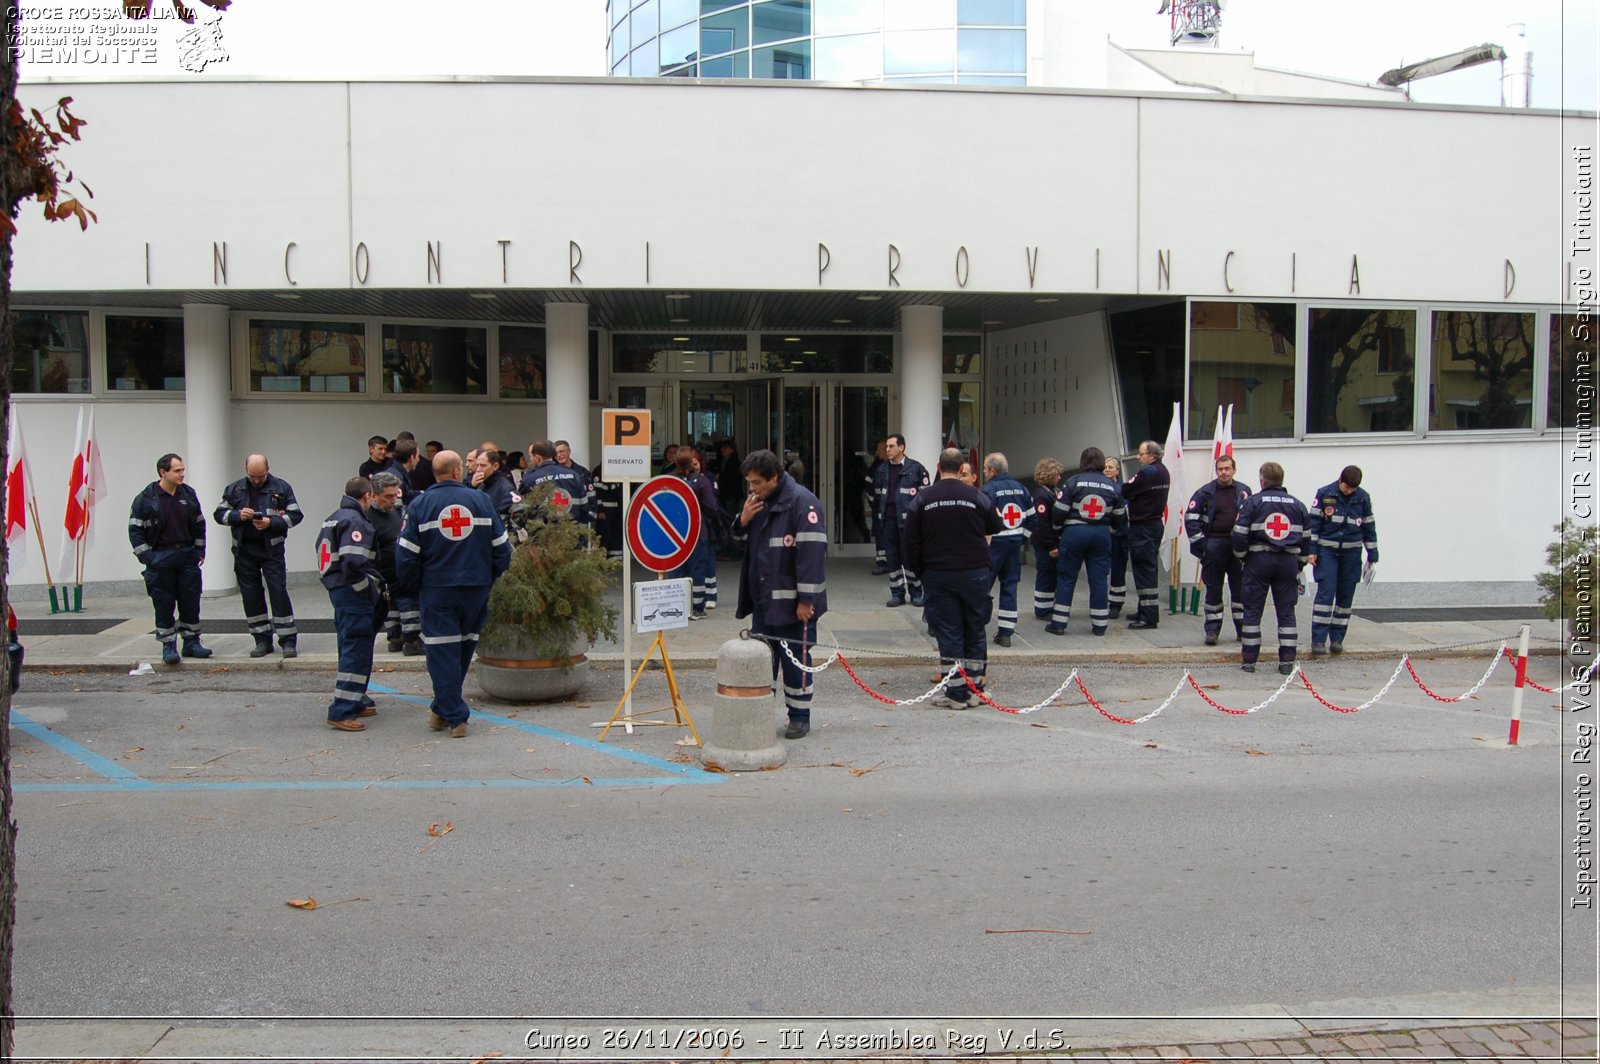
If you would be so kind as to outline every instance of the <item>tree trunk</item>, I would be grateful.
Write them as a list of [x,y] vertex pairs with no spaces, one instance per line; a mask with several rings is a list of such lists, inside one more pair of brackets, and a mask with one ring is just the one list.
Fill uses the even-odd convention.
[[[9,654],[0,659],[0,1060],[11,1060],[14,1042],[15,1024],[12,978],[16,905],[16,849],[17,825],[14,821],[10,738],[11,694]],[[8,455],[13,343],[10,306],[13,242],[10,231],[0,231],[0,476],[4,476]],[[18,33],[18,7],[6,4],[2,13],[7,54],[0,76],[0,159],[10,159],[15,149],[15,131],[9,120],[17,89],[18,63],[8,46]],[[17,197],[9,182],[8,167],[0,167],[0,208],[15,219]],[[4,617],[8,600],[7,574],[10,551],[0,539],[0,593],[0,618]]]

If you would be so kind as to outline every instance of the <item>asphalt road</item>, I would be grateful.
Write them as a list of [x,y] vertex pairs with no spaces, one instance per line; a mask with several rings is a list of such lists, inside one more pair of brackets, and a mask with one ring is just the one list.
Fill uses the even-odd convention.
[[[376,676],[399,687],[360,736],[327,730],[322,677],[221,673],[147,677],[30,674],[13,734],[20,831],[16,985],[19,1015],[917,1015],[1140,1015],[1391,995],[1470,994],[1592,980],[1592,943],[1562,943],[1572,818],[1558,736],[1572,721],[1548,695],[1528,700],[1521,748],[1504,746],[1511,671],[1503,663],[1493,683],[1461,705],[1432,701],[1403,675],[1380,704],[1356,714],[1331,713],[1298,687],[1251,716],[1223,715],[1186,690],[1154,721],[1126,727],[1097,714],[1078,693],[1027,716],[882,706],[832,670],[820,679],[814,730],[779,771],[736,776],[701,774],[668,728],[592,740],[622,690],[617,670],[598,672],[580,705],[520,709],[486,703],[466,741],[428,731],[420,675]],[[1182,670],[1161,666],[1089,671],[1089,688],[1112,714],[1137,717],[1167,698]],[[1312,678],[1334,702],[1359,703],[1390,679],[1393,661],[1313,663]],[[1243,708],[1273,692],[1280,678],[1217,666],[1198,673],[1213,699]],[[1018,665],[994,677],[993,696],[1012,705],[1040,700],[1064,678],[1062,668]],[[1483,660],[1443,659],[1416,664],[1434,690],[1455,695],[1479,680]],[[902,698],[928,689],[927,668],[866,667],[864,679]],[[709,727],[710,672],[684,675],[690,706]],[[665,685],[647,676],[641,708]],[[1558,665],[1548,658],[1533,673],[1551,682]],[[285,905],[312,896],[314,912]]]

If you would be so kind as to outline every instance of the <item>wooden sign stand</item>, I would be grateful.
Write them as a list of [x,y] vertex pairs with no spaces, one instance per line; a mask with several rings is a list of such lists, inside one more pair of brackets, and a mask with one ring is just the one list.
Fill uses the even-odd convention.
[[[610,719],[603,727],[598,739],[603,741],[611,728],[619,723],[623,724],[626,732],[631,735],[634,726],[687,726],[693,738],[693,745],[703,746],[703,742],[682,699],[664,640],[664,631],[657,631],[655,639],[643,657]],[[659,709],[636,712],[631,711],[630,697],[634,688],[658,649],[672,704]],[[674,713],[674,720],[650,719],[656,714]],[[626,706],[630,712],[623,713]]]

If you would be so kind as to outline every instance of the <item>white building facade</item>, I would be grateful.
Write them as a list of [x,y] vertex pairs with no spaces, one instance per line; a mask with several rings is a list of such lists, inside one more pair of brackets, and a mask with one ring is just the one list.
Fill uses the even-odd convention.
[[[903,430],[913,456],[930,463],[941,443],[1006,452],[1021,475],[1047,454],[1072,467],[1086,445],[1121,454],[1165,432],[1174,401],[1185,411],[1190,489],[1206,481],[1216,406],[1232,402],[1240,467],[1278,460],[1302,496],[1360,464],[1379,511],[1385,584],[1416,601],[1530,601],[1554,523],[1591,505],[1594,289],[1591,208],[1594,115],[1148,91],[706,82],[666,79],[24,85],[25,106],[71,95],[88,125],[68,164],[94,187],[99,221],[83,233],[24,213],[12,286],[18,336],[12,412],[24,426],[53,563],[77,404],[94,403],[109,485],[87,569],[89,581],[138,577],[124,534],[126,507],[166,450],[181,453],[208,507],[253,451],[264,451],[313,517],[333,509],[371,434],[407,431],[463,449],[490,438],[513,451],[542,436],[571,439],[579,461],[598,462],[600,408],[643,405],[655,411],[656,443],[733,438],[741,452],[771,444],[798,460],[826,505],[835,554],[870,554],[860,482],[878,436]],[[215,528],[207,591],[233,585],[224,531]],[[290,568],[312,570],[313,521],[290,537]],[[44,582],[36,545],[11,581]]]

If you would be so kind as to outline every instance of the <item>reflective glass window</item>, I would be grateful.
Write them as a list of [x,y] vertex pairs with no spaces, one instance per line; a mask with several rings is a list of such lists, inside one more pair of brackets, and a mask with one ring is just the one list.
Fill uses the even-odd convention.
[[1593,316],[1551,315],[1548,425],[1570,428],[1580,427],[1579,414],[1584,414],[1582,428],[1594,428],[1595,345]]
[[879,30],[883,24],[883,0],[812,0],[814,31],[818,36],[854,33]]
[[143,317],[106,315],[107,387],[114,390],[155,391],[183,391],[185,387],[184,330],[182,317]]
[[960,25],[1026,26],[1026,0],[957,0],[957,18]]
[[1026,75],[978,75],[962,74],[959,79],[960,83],[966,85],[1027,85]]
[[502,326],[499,330],[499,362],[500,396],[504,398],[525,399],[546,399],[546,333],[541,328]]
[[745,78],[749,77],[749,59],[748,52],[740,52],[735,54],[708,60],[702,60],[700,64],[700,77]]
[[[1174,405],[1183,402],[1186,306],[1176,301],[1107,315],[1125,419],[1120,447],[1134,453],[1140,440],[1165,438]],[[1032,392],[1034,380],[1021,372],[1014,356],[998,367],[1004,375],[1010,368],[1009,379],[996,383],[1003,395],[1020,397]],[[1014,349],[994,351],[997,356],[1017,355]],[[1006,414],[1021,410],[1008,403]]]
[[486,330],[482,328],[385,324],[383,328],[382,353],[382,390],[384,394],[486,395]]
[[938,84],[949,85],[957,83],[954,75],[946,74],[944,75],[927,75],[886,77],[884,81],[898,84]]
[[946,73],[953,70],[955,37],[954,31],[946,29],[891,32],[884,33],[884,68],[886,74]]
[[634,50],[630,57],[630,74],[635,77],[652,77],[658,74],[660,69],[657,59],[657,50],[653,43]]
[[753,44],[761,44],[810,35],[810,0],[766,0],[752,5]]
[[702,15],[722,10],[739,4],[744,2],[744,0],[700,0],[700,10]]
[[951,27],[949,3],[928,2],[930,0],[883,0],[883,28],[887,30],[946,28]]
[[671,70],[663,71],[661,76],[666,77],[698,77],[698,64],[690,63],[688,64]]
[[1433,430],[1509,429],[1531,427],[1535,315],[1528,313],[1469,311],[1434,312],[1433,317],[1433,361],[1431,377],[1429,428]]
[[752,78],[789,79],[806,79],[810,77],[810,41],[797,41],[774,47],[755,49],[752,53]]
[[702,18],[700,22],[701,37],[700,44],[700,54],[704,56],[743,49],[749,46],[749,9],[741,7],[733,10]]
[[660,0],[659,15],[661,27],[665,30],[674,28],[695,19],[698,13],[698,6],[696,0]]
[[1411,431],[1414,425],[1416,313],[1409,310],[1356,308],[1311,308],[1308,326],[1307,433]]
[[978,374],[981,370],[982,336],[977,334],[945,334],[942,345],[943,363],[943,373],[956,375],[965,374]]
[[698,27],[692,23],[662,34],[659,40],[659,61],[662,68],[674,67],[687,62],[692,62],[696,57],[698,38]]
[[88,316],[85,312],[17,310],[12,315],[14,346],[11,387],[13,393],[87,393],[91,389],[87,331]]
[[654,38],[658,33],[657,10],[658,0],[645,0],[645,2],[635,9],[631,16],[631,34],[633,47],[636,48]]
[[[946,381],[942,387],[941,429],[945,435],[944,444],[965,451],[972,451],[978,449],[982,421],[981,398],[981,384],[974,382],[965,383]],[[975,470],[979,474],[981,482],[981,470]]]
[[614,26],[620,23],[628,14],[631,5],[625,0],[608,0],[608,24]]
[[612,334],[613,373],[691,373],[696,372],[725,374],[739,372],[746,348],[746,335],[742,333],[730,334],[689,335],[675,334]]
[[1291,437],[1294,427],[1295,348],[1295,303],[1265,303],[1195,302],[1190,305],[1190,404],[1187,434],[1189,439],[1205,439],[1213,435],[1218,407],[1232,404],[1234,436],[1238,439]]
[[887,335],[816,334],[776,333],[762,335],[761,370],[765,372],[800,373],[890,373],[893,368],[893,336]]
[[879,79],[883,74],[882,35],[877,33],[818,38],[814,42],[814,78],[826,81],[861,81]]
[[1022,30],[990,29],[963,29],[958,32],[957,69],[999,73],[1022,72],[1026,70],[1026,32]]
[[614,29],[610,46],[610,56],[613,64],[621,63],[626,57],[630,49],[629,26],[625,16],[623,23]]
[[247,365],[250,391],[258,392],[363,393],[367,391],[367,360],[365,350],[365,327],[362,323],[279,320],[250,320],[247,329]]

